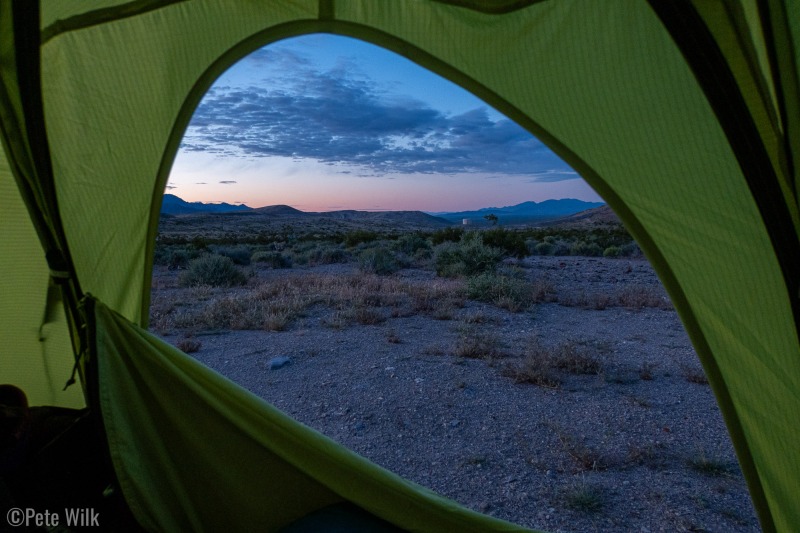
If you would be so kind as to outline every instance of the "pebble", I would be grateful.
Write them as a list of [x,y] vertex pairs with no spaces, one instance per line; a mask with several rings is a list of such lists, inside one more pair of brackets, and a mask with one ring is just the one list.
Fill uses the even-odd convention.
[[276,370],[285,366],[290,363],[291,359],[287,356],[279,356],[272,358],[269,362],[269,366],[270,370]]

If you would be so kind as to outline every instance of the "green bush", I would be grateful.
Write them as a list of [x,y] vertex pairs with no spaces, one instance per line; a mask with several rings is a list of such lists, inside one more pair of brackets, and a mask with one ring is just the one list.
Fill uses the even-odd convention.
[[246,277],[234,264],[233,260],[228,257],[215,254],[205,255],[193,260],[189,263],[188,270],[182,273],[179,279],[179,285],[183,287],[190,287],[200,285],[206,285],[224,287],[230,287],[236,285],[243,285],[246,281]]
[[457,227],[449,227],[438,230],[431,235],[431,241],[433,245],[438,245],[447,242],[459,242],[464,234],[463,228]]
[[615,246],[608,246],[603,252],[603,256],[606,257],[611,257],[613,258],[621,256],[621,250],[619,247]]
[[501,249],[509,256],[521,259],[528,255],[528,248],[526,245],[525,240],[522,234],[514,231],[510,231],[503,228],[495,228],[481,232],[482,240],[485,245]]
[[620,251],[621,249],[620,255],[625,257],[638,256],[642,256],[642,252],[638,245],[634,240],[620,247]]
[[379,236],[377,233],[365,230],[354,230],[347,233],[343,236],[342,241],[347,247],[353,247],[361,243],[368,243],[377,240]]
[[555,247],[553,243],[545,241],[536,244],[535,249],[535,254],[545,256],[548,255],[552,255]]
[[471,237],[466,233],[459,246],[461,250],[461,260],[464,265],[464,274],[470,276],[486,272],[493,272],[498,264],[502,259],[504,255],[502,250],[500,249],[485,245],[477,232],[475,232],[476,237]]
[[211,246],[210,249],[213,253],[230,258],[235,264],[242,265],[249,265],[251,260],[252,251],[248,248],[244,246]]
[[292,267],[292,261],[290,257],[275,251],[261,251],[253,254],[251,260],[257,263],[267,263],[270,267],[275,269],[290,268]]
[[494,304],[507,309],[512,312],[516,312],[528,307],[533,301],[533,292],[532,287],[526,280],[512,275],[491,273],[487,272],[470,278],[467,285],[467,294],[469,298]]
[[170,247],[157,246],[154,255],[154,264],[166,266],[171,270],[184,269],[188,267],[189,261],[197,256],[197,252],[193,250],[190,251],[183,247],[168,246]]
[[394,246],[395,250],[409,256],[414,256],[421,250],[431,250],[431,243],[425,238],[417,234],[407,234],[400,237],[395,241]]
[[470,232],[463,235],[460,243],[445,242],[437,246],[434,251],[434,265],[437,275],[444,277],[454,277],[462,275],[470,276],[493,271],[503,256],[502,250],[484,245],[479,232]]
[[337,245],[327,244],[320,244],[308,251],[308,263],[312,265],[321,265],[347,262],[349,257],[346,251]]
[[566,241],[562,240],[558,240],[554,243],[552,251],[550,255],[559,256],[563,256],[570,255],[571,251],[571,245]]
[[449,242],[445,242],[435,247],[433,257],[434,265],[437,275],[443,277],[455,277],[464,274],[463,264],[461,261],[461,248],[457,243]]
[[399,269],[398,263],[392,253],[384,248],[373,248],[365,250],[360,253],[358,258],[360,271],[381,275],[386,275],[395,272]]
[[574,242],[570,248],[570,255],[595,257],[603,255],[603,250],[597,243],[591,242],[587,242],[582,240],[580,241]]

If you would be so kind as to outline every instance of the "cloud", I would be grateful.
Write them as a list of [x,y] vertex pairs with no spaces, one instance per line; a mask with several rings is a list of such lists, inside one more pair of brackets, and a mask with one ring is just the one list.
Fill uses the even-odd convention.
[[572,179],[579,179],[580,177],[578,173],[572,170],[554,169],[550,169],[540,172],[533,173],[533,178],[528,181],[532,183],[545,183],[569,180]]
[[195,185],[205,185],[208,183],[206,182],[196,182]]
[[166,185],[166,189],[168,190],[172,190],[178,188],[177,186],[171,185]]
[[222,180],[224,181],[219,181],[220,184],[234,184],[238,182],[234,180]]
[[568,173],[569,169],[527,131],[509,119],[492,119],[485,107],[457,115],[448,115],[417,100],[388,93],[346,60],[325,71],[317,69],[303,57],[289,50],[264,48],[249,57],[252,62],[284,73],[268,86],[215,86],[207,94],[195,112],[182,144],[182,150],[208,152],[222,156],[261,157],[279,156],[314,160],[331,165],[348,165],[362,168],[358,175],[385,175],[391,173],[489,173],[528,175],[535,181],[556,181],[578,177]]

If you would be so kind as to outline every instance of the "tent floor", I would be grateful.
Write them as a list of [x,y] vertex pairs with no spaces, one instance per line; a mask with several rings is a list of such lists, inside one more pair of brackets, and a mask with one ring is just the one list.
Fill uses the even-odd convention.
[[[30,408],[31,426],[22,453],[18,452],[14,462],[6,462],[0,481],[0,531],[55,531],[59,532],[86,531],[137,532],[142,530],[128,508],[116,484],[101,434],[89,411],[44,406]],[[29,517],[16,527],[9,523],[12,507],[37,513],[40,518],[38,527],[35,516]],[[58,523],[53,522],[57,515]]]

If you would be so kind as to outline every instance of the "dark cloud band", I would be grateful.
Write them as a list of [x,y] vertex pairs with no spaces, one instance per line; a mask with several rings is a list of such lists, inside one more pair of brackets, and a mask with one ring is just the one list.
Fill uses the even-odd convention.
[[558,181],[578,178],[576,174],[529,133],[509,119],[492,120],[484,107],[458,115],[447,115],[419,101],[384,94],[372,79],[356,76],[341,68],[323,72],[314,69],[307,61],[284,50],[278,56],[264,48],[249,59],[261,64],[276,61],[285,66],[284,77],[276,81],[273,88],[255,87],[213,87],[196,110],[183,142],[182,150],[209,152],[225,156],[288,157],[317,160],[324,163],[360,166],[370,175],[384,175],[390,173],[491,173],[525,175],[534,181]]

